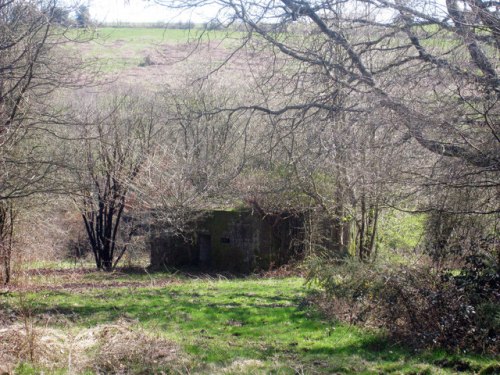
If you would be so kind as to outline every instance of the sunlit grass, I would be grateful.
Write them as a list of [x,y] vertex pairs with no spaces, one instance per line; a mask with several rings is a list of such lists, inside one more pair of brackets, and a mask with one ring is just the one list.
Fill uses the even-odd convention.
[[[199,373],[217,373],[221,369],[243,360],[257,361],[259,373],[294,373],[301,369],[306,373],[412,373],[426,371],[433,373],[453,373],[453,369],[441,368],[434,363],[441,358],[446,358],[447,353],[437,352],[418,354],[387,342],[382,332],[375,330],[369,330],[325,320],[306,302],[306,296],[316,290],[304,286],[302,278],[270,279],[251,278],[228,280],[205,277],[197,280],[183,278],[165,287],[134,287],[88,290],[76,293],[68,291],[25,293],[23,299],[35,316],[71,316],[71,325],[61,328],[79,330],[124,319],[134,321],[137,326],[176,342],[180,345],[190,358],[192,370]],[[467,356],[467,360],[479,368],[491,364],[493,359]],[[14,293],[3,298],[2,304],[15,307],[19,302],[19,297]],[[104,273],[94,273],[85,277],[105,277]],[[162,272],[159,277],[174,277]],[[134,274],[131,279],[140,277]]]
[[227,37],[228,33],[223,31],[206,31],[199,29],[183,30],[175,29],[153,28],[101,28],[97,29],[96,40],[98,42],[108,42],[121,41],[129,43],[138,44],[142,45],[152,43],[185,43],[202,38],[202,40],[219,40]]

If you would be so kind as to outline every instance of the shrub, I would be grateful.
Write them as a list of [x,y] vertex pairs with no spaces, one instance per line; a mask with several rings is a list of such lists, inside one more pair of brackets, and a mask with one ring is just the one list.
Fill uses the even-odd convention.
[[461,272],[439,271],[428,266],[411,267],[400,265],[391,267],[382,265],[364,264],[348,261],[341,265],[325,266],[324,262],[313,260],[310,264],[309,280],[315,280],[323,286],[328,303],[322,302],[322,309],[336,318],[354,323],[384,327],[393,339],[419,348],[436,347],[494,353],[498,352],[498,334],[500,326],[500,279],[498,271],[498,264],[494,256],[482,252],[481,255],[469,256]]

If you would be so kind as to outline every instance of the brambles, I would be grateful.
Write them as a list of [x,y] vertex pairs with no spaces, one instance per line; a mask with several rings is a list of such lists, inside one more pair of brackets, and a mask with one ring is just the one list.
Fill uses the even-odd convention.
[[325,289],[328,299],[321,301],[323,310],[335,318],[358,324],[383,327],[394,340],[419,348],[439,347],[454,350],[477,351],[487,353],[498,353],[498,334],[500,326],[500,280],[498,264],[493,256],[485,252],[466,258],[464,268],[456,275],[452,272],[423,265],[409,266],[405,265],[391,266],[369,265],[351,262],[325,267],[313,261],[309,279],[318,281]]

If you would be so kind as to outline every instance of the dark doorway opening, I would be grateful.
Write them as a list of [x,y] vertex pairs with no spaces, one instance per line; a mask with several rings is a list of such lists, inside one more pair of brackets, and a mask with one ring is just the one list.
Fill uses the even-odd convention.
[[198,238],[199,242],[199,265],[202,267],[209,267],[211,262],[211,254],[212,250],[211,243],[211,236],[209,235],[203,234],[199,234]]

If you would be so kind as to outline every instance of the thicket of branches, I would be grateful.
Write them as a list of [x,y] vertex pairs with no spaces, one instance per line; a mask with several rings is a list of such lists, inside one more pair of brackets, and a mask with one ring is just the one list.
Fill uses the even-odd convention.
[[[378,219],[382,207],[393,207],[414,212],[429,212],[433,222],[432,227],[439,231],[429,245],[436,252],[443,252],[454,233],[477,219],[484,230],[482,215],[488,215],[486,232],[495,232],[495,218],[498,213],[500,151],[498,58],[499,54],[500,23],[496,4],[484,1],[448,1],[443,4],[431,1],[400,2],[396,1],[283,1],[272,3],[253,1],[182,1],[156,1],[170,7],[191,8],[209,4],[219,7],[218,24],[243,30],[239,49],[266,55],[268,64],[265,69],[249,67],[258,77],[255,90],[260,94],[244,106],[222,109],[229,112],[261,113],[269,116],[269,164],[284,171],[291,189],[304,193],[337,222],[338,232],[354,237],[357,254],[362,259],[370,259],[374,253]],[[345,223],[355,223],[355,233],[349,233]],[[282,150],[281,159],[272,160],[278,148]]]
[[[46,131],[45,126],[50,123],[58,123],[60,114],[53,106],[51,98],[54,92],[62,87],[71,88],[86,84],[88,77],[82,76],[84,64],[79,64],[78,58],[69,56],[61,47],[70,40],[65,28],[61,23],[61,12],[65,12],[55,0],[39,1],[23,1],[1,0],[0,5],[0,202],[2,213],[0,217],[0,256],[2,267],[2,282],[8,282],[9,277],[12,237],[12,229],[16,203],[24,198],[41,193],[66,191],[58,175],[59,169],[63,161],[59,159],[63,145],[53,148],[47,143],[50,133]],[[73,39],[79,38],[75,32]]]

